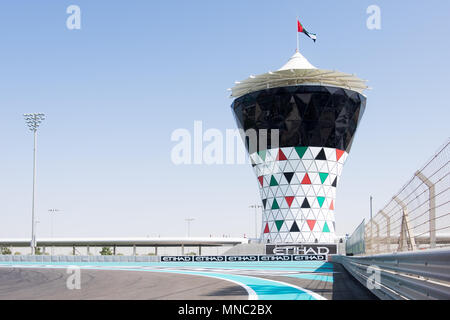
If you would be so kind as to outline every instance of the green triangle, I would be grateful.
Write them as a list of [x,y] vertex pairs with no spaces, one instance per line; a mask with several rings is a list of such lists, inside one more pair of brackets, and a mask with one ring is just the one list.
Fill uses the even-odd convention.
[[271,209],[279,209],[279,206],[275,198],[274,197],[274,201],[273,201]]
[[307,150],[308,147],[295,147],[295,149],[300,158],[302,158]]
[[275,223],[278,230],[279,232],[284,222],[284,220],[276,220]]
[[275,176],[271,176],[270,186],[278,186],[278,184],[275,178],[273,177]]
[[325,200],[325,197],[319,197],[321,196],[317,197],[320,207],[322,207],[323,204]]
[[265,161],[266,155],[266,150],[262,150],[264,151],[258,151],[258,154],[263,161]]
[[323,229],[323,231],[321,232],[329,233],[330,231],[328,226],[326,222],[325,223]]
[[322,183],[323,184],[327,178],[329,174],[330,173],[319,173],[320,178]]

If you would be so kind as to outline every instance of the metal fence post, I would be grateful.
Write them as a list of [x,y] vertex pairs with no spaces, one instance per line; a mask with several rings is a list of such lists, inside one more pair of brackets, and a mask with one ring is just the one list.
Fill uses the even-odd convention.
[[435,210],[436,212],[435,205],[435,184],[434,184],[425,176],[424,176],[422,172],[418,171],[414,174],[425,184],[426,184],[429,189],[429,223],[430,243],[430,247],[435,249],[436,245],[436,231]]
[[413,232],[412,227],[411,229],[409,221],[408,210],[406,204],[402,201],[396,196],[392,198],[402,207],[403,214],[401,226],[399,242],[399,246],[398,250],[402,252],[403,248],[404,241],[406,241],[408,249],[415,250],[417,249]]
[[390,221],[390,217],[385,213],[382,210],[378,212],[386,219],[386,223],[387,243],[387,249],[389,253],[390,251],[391,238]]
[[373,223],[376,227],[376,253],[379,253],[380,251],[380,231],[379,224],[377,222],[373,221]]

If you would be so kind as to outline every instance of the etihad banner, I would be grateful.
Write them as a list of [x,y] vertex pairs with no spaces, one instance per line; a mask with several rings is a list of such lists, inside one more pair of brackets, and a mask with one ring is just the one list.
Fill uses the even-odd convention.
[[266,254],[269,255],[320,255],[337,254],[337,244],[266,244]]
[[327,261],[328,259],[327,254],[319,254],[297,255],[281,255],[251,255],[229,256],[161,256],[161,262],[255,262],[262,261],[260,262],[281,261]]

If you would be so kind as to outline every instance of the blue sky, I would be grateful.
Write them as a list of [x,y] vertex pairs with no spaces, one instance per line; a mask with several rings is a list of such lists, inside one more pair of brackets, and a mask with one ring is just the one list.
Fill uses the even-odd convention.
[[[382,207],[449,136],[448,80],[449,62],[450,3],[446,1],[252,1],[49,1],[2,1],[0,5],[0,227],[0,237],[25,237],[30,235],[32,157],[32,134],[26,130],[22,113],[43,112],[48,116],[39,133],[37,213],[39,219],[38,236],[50,236],[49,207],[64,211],[54,219],[54,236],[173,236],[186,234],[185,217],[196,217],[190,228],[193,236],[254,235],[253,212],[248,206],[259,201],[257,182],[249,165],[176,166],[170,161],[171,133],[178,128],[192,129],[195,120],[202,120],[204,128],[232,129],[236,127],[230,108],[231,100],[227,91],[235,81],[281,67],[296,50],[296,16],[300,16],[303,26],[318,35],[317,44],[301,36],[301,52],[317,67],[353,73],[369,81],[367,109],[359,129],[337,193],[336,222],[338,234],[350,233],[369,213],[369,196],[373,194],[375,211]],[[71,3],[81,7],[81,30],[68,30],[66,9]],[[374,3],[381,8],[381,30],[368,30],[366,8]]]

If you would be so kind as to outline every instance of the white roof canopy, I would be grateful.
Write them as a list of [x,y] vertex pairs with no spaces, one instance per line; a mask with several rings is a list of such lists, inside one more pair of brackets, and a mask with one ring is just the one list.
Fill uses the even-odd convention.
[[296,52],[283,67],[279,69],[279,71],[283,70],[298,69],[318,69],[310,63],[304,56],[297,51]]
[[241,81],[237,81],[235,86],[231,89],[232,93],[230,97],[237,98],[249,93],[265,89],[288,86],[305,85],[327,85],[345,88],[361,93],[368,88],[365,80],[360,79],[354,75],[343,73],[338,71],[324,70],[318,69],[311,64],[305,57],[298,52],[296,52],[282,68],[277,71],[249,77],[248,79]]

